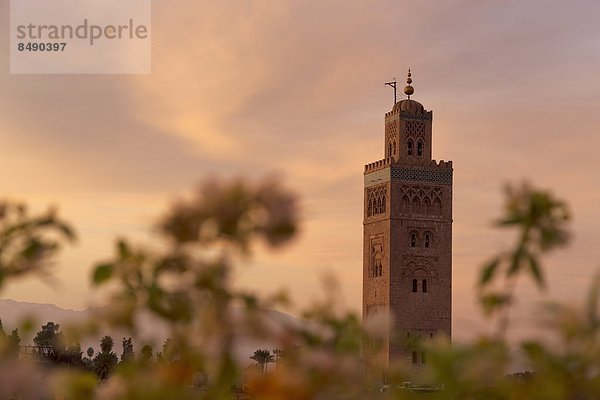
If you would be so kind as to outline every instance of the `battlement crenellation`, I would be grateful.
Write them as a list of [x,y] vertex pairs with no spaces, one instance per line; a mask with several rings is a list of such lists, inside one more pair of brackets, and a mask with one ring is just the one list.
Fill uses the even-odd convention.
[[452,161],[436,160],[410,160],[409,163],[401,161],[399,162],[394,162],[394,160],[389,158],[385,158],[366,165],[365,164],[364,170],[364,174],[367,174],[384,169],[392,165],[403,165],[410,166],[425,167],[445,170],[452,169],[453,167]]

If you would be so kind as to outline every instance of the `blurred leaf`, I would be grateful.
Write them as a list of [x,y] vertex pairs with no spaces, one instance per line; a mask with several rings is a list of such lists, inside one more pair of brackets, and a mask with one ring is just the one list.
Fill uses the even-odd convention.
[[480,281],[480,287],[484,286],[491,282],[496,272],[501,261],[501,257],[496,257],[489,262],[483,266]]
[[131,254],[129,247],[126,241],[121,239],[117,241],[118,256],[119,254],[120,259],[128,259]]
[[502,293],[490,293],[482,295],[480,300],[485,312],[488,314],[494,313],[497,309],[507,306],[511,303],[511,299],[509,295]]
[[96,267],[93,274],[93,283],[96,285],[100,285],[104,283],[109,280],[112,276],[114,271],[114,265],[110,264],[101,264]]
[[540,289],[545,289],[545,283],[543,275],[542,270],[535,255],[527,252],[526,256],[528,260],[530,268],[530,271],[534,278],[534,280]]
[[69,225],[65,223],[60,222],[56,222],[55,225],[63,235],[71,241],[77,240],[77,236],[74,229]]

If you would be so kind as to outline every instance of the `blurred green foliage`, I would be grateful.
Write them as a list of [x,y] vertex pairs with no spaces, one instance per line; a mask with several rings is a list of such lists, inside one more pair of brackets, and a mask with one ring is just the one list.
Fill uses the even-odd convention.
[[508,313],[509,307],[513,301],[515,287],[518,279],[522,275],[529,275],[540,289],[545,289],[545,281],[540,258],[543,254],[556,248],[567,244],[569,236],[567,229],[567,224],[569,220],[569,212],[565,203],[557,199],[548,191],[533,189],[529,184],[525,183],[520,186],[506,186],[505,191],[505,201],[504,214],[496,223],[499,228],[511,228],[517,230],[517,239],[514,247],[495,256],[482,269],[479,284],[481,303],[485,312],[489,315],[496,315],[498,319],[498,336],[504,335],[508,327]]
[[[265,310],[287,302],[286,296],[277,293],[268,298],[231,287],[231,265],[249,256],[257,240],[275,249],[291,241],[298,230],[297,198],[278,181],[269,180],[256,184],[239,180],[230,182],[212,181],[203,184],[192,198],[178,202],[157,225],[167,244],[160,250],[140,247],[123,238],[117,241],[114,255],[94,267],[92,283],[111,294],[104,314],[80,328],[79,335],[96,334],[106,326],[122,328],[134,339],[140,331],[138,313],[148,312],[168,326],[169,339],[154,359],[151,345],[140,343],[140,356],[135,358],[131,342],[124,343],[129,350],[118,365],[110,342],[95,357],[108,357],[103,383],[82,369],[56,368],[41,374],[37,365],[4,361],[0,366],[0,396],[27,399],[58,397],[72,399],[381,399],[600,399],[600,360],[598,303],[600,280],[594,281],[588,298],[581,310],[554,303],[545,309],[548,333],[555,336],[555,342],[525,341],[516,349],[505,340],[510,306],[514,301],[517,280],[522,276],[530,276],[540,289],[545,287],[542,256],[549,251],[567,243],[569,214],[566,205],[548,192],[525,185],[506,188],[506,208],[497,225],[517,232],[514,246],[494,257],[483,266],[478,285],[483,311],[498,322],[497,334],[491,337],[482,336],[471,344],[452,344],[442,337],[418,343],[428,362],[417,374],[410,366],[399,362],[385,370],[386,382],[367,383],[362,343],[377,343],[377,329],[364,326],[357,315],[337,310],[334,286],[325,287],[326,300],[316,304],[303,314],[306,324],[273,328],[265,320]],[[71,229],[51,213],[39,218],[28,217],[23,207],[5,206],[1,219],[0,275],[4,278],[42,270],[61,245],[74,237]],[[235,357],[236,346],[243,335],[274,342],[278,351],[260,350],[248,356],[263,366],[276,361],[272,369],[252,368]],[[531,372],[511,375],[506,374],[516,354]],[[22,384],[36,379],[36,390]],[[47,234],[59,234],[52,240]]]
[[0,203],[0,289],[7,279],[20,277],[27,274],[35,274],[45,277],[49,276],[47,268],[55,256],[65,243],[75,240],[75,233],[69,224],[57,217],[55,209],[51,209],[40,215],[31,216],[26,205],[22,203],[5,201]]

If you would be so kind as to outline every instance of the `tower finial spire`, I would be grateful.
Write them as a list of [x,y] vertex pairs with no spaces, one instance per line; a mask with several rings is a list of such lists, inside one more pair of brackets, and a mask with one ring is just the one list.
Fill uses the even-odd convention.
[[412,84],[411,71],[409,67],[406,83],[407,81],[407,85],[404,89],[404,92],[407,96],[409,100],[410,98],[410,97],[414,92],[414,88],[410,85]]

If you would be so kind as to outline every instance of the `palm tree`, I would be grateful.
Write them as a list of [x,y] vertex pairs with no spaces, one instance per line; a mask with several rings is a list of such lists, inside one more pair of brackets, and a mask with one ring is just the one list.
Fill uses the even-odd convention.
[[283,351],[280,349],[273,349],[273,353],[275,357],[275,361],[276,367],[278,366],[279,362],[283,355]]
[[94,369],[100,380],[106,380],[110,375],[118,362],[118,358],[116,354],[112,350],[114,344],[114,340],[109,336],[104,336],[101,341],[101,352],[97,354],[93,361]]
[[109,336],[104,336],[101,340],[101,345],[100,343],[101,351],[104,353],[109,353],[111,352],[114,345],[114,340]]
[[271,363],[275,361],[275,357],[271,354],[269,350],[264,349],[260,349],[255,351],[253,355],[249,358],[257,362],[262,374],[265,374],[267,371],[267,367],[268,363]]

